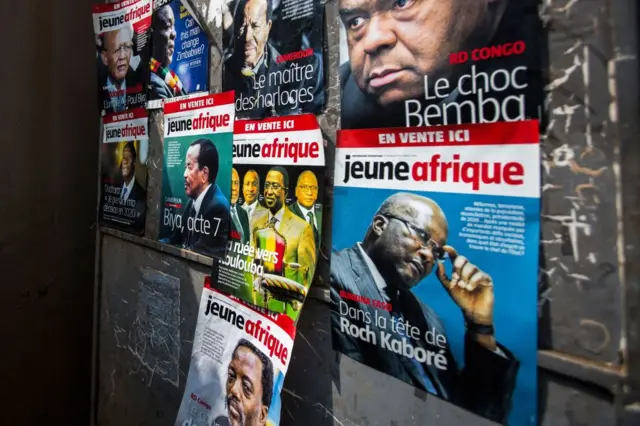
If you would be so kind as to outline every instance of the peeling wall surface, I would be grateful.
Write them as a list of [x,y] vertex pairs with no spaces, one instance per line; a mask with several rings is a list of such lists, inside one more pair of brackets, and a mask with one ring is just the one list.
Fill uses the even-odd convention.
[[[640,295],[637,268],[626,261],[638,259],[639,194],[638,71],[637,63],[639,10],[635,0],[543,0],[539,10],[547,32],[547,98],[541,162],[543,203],[539,281],[539,417],[531,421],[544,425],[640,425],[640,340],[638,334]],[[100,306],[94,419],[98,425],[172,425],[185,384],[201,289],[212,260],[152,241],[157,237],[162,168],[162,112],[151,112],[150,128],[149,207],[145,239],[103,229],[101,233],[99,266]],[[491,423],[342,356],[331,349],[327,287],[331,202],[325,205],[324,238],[318,276],[300,320],[292,362],[284,385],[281,424],[287,425],[487,425]],[[332,171],[339,113],[337,0],[326,2],[326,41],[327,109],[319,118],[327,148],[327,163]],[[220,0],[190,0],[190,9],[205,24],[213,41],[211,52],[211,87],[215,92],[220,86]],[[331,174],[327,178],[326,200],[332,200]]]

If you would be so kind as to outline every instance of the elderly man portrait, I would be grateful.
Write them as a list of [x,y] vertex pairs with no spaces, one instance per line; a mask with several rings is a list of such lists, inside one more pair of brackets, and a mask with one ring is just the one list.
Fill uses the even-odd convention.
[[[435,201],[419,195],[408,193],[396,193],[385,200],[374,215],[362,241],[349,248],[332,252],[330,278],[332,336],[335,349],[360,362],[493,420],[504,423],[507,417],[519,364],[510,351],[496,340],[493,321],[494,295],[492,278],[451,246],[447,245],[448,225],[444,212]],[[450,348],[449,338],[437,313],[430,307],[428,298],[418,299],[411,290],[431,273],[435,273],[437,278],[461,313],[461,320],[465,322],[466,332],[464,339],[464,368],[460,368]],[[382,331],[391,333],[394,340],[404,340],[414,347],[441,355],[440,362],[422,362],[418,358],[396,353],[377,342],[363,340],[343,331],[344,324],[364,329],[368,327],[374,335],[380,336]],[[421,331],[410,335],[406,329],[388,327],[379,329],[380,317],[388,324],[409,323]],[[364,316],[354,318],[340,314],[348,308],[361,311],[377,321],[367,322]],[[363,298],[380,302],[390,310],[359,302]],[[453,269],[450,277],[446,274],[445,257],[452,263]],[[432,332],[431,342],[426,340],[426,331]]]
[[104,80],[100,82],[101,91],[100,92],[101,108],[108,113],[124,111],[127,107],[127,89],[133,89],[140,83],[138,75],[131,67],[131,61],[134,44],[133,39],[134,32],[132,24],[128,24],[116,30],[107,32],[99,36],[100,59],[107,71]]
[[[469,61],[459,64],[450,64],[450,53],[469,52],[478,47],[499,45],[523,40],[538,33],[533,26],[537,21],[536,0],[339,0],[339,14],[345,33],[349,60],[341,66],[342,109],[342,128],[400,127],[420,125],[420,121],[413,116],[407,117],[407,112],[427,114],[430,121],[421,125],[456,124],[473,121],[472,110],[477,109],[479,104],[477,91],[471,90],[474,83],[467,77],[461,91],[456,89],[459,78],[470,72],[470,67],[475,64],[477,73],[490,73],[497,69],[511,70],[536,58],[535,43],[527,43],[525,54],[480,61]],[[439,79],[446,79],[451,92],[443,98],[433,96],[435,82]],[[439,105],[458,105],[453,111],[438,117],[433,107],[425,113],[425,107]],[[524,85],[530,80],[532,69],[518,74],[518,88]],[[511,88],[490,94],[500,100],[512,95],[516,89]],[[527,106],[526,115],[536,114],[535,108]],[[518,112],[508,111],[510,118]],[[430,97],[426,99],[425,85]],[[507,107],[515,108],[512,101]]]

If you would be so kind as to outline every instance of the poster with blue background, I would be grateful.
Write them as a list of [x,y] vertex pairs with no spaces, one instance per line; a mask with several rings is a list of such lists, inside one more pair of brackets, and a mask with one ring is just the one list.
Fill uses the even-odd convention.
[[535,425],[537,392],[537,291],[540,191],[538,121],[529,121],[398,129],[341,130],[336,151],[333,234],[330,280],[332,337],[334,349],[362,363],[491,420],[507,425]]
[[209,44],[207,36],[194,17],[192,17],[180,0],[155,0],[152,24],[152,57],[150,61],[151,74],[150,83],[150,100],[171,98],[193,93],[208,91],[208,72]]

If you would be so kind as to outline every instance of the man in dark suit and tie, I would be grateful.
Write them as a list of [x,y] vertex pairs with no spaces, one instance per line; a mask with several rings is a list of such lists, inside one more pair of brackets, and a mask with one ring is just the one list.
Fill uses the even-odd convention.
[[101,103],[100,108],[107,113],[120,112],[125,110],[133,105],[127,105],[127,94],[141,89],[139,72],[132,69],[130,62],[134,46],[133,41],[134,32],[132,24],[128,24],[117,30],[106,32],[99,37],[100,59],[107,71],[104,80],[100,81],[100,97]]
[[[120,170],[122,179],[122,185],[120,193],[120,199],[124,201],[126,206],[135,209],[136,217],[132,218],[136,229],[140,230],[144,227],[146,204],[146,191],[137,181],[135,177],[137,157],[137,153],[133,142],[128,142],[124,147],[122,151],[122,158],[120,166]],[[134,201],[132,205],[127,201]]]
[[[385,200],[376,213],[362,241],[350,248],[332,253],[330,279],[332,335],[335,349],[358,361],[497,422],[506,423],[519,363],[506,347],[499,344],[494,337],[493,318],[494,295],[492,278],[446,244],[449,227],[444,214],[436,202],[423,196],[407,193],[396,193]],[[435,269],[438,279],[460,310],[466,324],[464,368],[459,368],[449,346],[445,330],[437,314],[424,301],[417,299],[411,290]],[[381,345],[384,332],[391,334],[390,340],[405,341],[414,347],[434,354],[430,362],[399,354]],[[354,337],[345,330],[350,324],[362,329],[369,328],[377,338],[377,344]],[[395,323],[409,324],[419,329],[419,333],[410,333],[391,327]],[[452,279],[448,277],[443,261],[446,254],[453,263]],[[350,308],[355,312],[363,312],[355,319],[344,313]],[[391,310],[372,307],[371,301],[378,301]],[[378,324],[384,322],[388,325],[381,330]],[[367,298],[370,303],[360,303]]]
[[289,204],[289,208],[294,214],[303,219],[312,227],[316,246],[316,250],[319,250],[320,244],[321,229],[322,223],[322,206],[317,206],[316,203],[318,196],[318,182],[317,178],[313,172],[309,170],[305,170],[298,177],[295,193],[297,199]]
[[246,211],[237,204],[239,196],[240,188],[239,174],[235,168],[232,168],[231,193],[231,205],[230,209],[231,223],[231,229],[230,238],[241,241],[243,245],[249,241],[250,232],[248,215]]
[[209,139],[198,139],[192,143],[187,152],[184,177],[184,184],[186,195],[190,198],[184,210],[182,217],[182,229],[176,227],[176,232],[169,238],[169,243],[194,251],[207,256],[222,258],[225,253],[229,230],[229,218],[230,204],[222,192],[216,181],[219,165],[219,155],[215,146]]
[[146,190],[139,184],[135,178],[135,174],[137,157],[137,153],[133,142],[128,142],[124,147],[122,153],[122,159],[120,169],[123,182],[120,195],[120,198],[124,200],[146,201]]
[[255,170],[251,169],[245,172],[243,180],[243,188],[242,188],[244,200],[242,207],[247,213],[250,225],[252,224],[253,218],[256,213],[265,209],[259,201],[260,183],[260,178],[258,174]]

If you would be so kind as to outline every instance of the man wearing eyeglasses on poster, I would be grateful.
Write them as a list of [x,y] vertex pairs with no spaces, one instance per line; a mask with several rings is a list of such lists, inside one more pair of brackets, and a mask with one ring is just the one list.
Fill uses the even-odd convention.
[[295,190],[296,200],[291,202],[289,205],[291,212],[303,219],[312,227],[317,252],[320,246],[320,240],[322,221],[322,206],[316,204],[319,189],[317,177],[311,170],[306,170],[299,174]]
[[[415,194],[397,192],[382,202],[362,240],[352,247],[332,253],[330,278],[331,292],[331,317],[334,348],[353,359],[498,422],[504,422],[507,416],[519,364],[508,349],[498,343],[494,336],[493,319],[494,297],[492,278],[447,244],[448,224],[444,212],[434,200]],[[437,314],[428,304],[428,300],[419,300],[411,290],[434,270],[438,280],[461,311],[466,326],[464,368],[459,368],[450,348],[449,339]],[[415,347],[441,356],[438,362],[421,362],[415,357],[405,356],[384,345],[380,336],[386,333],[392,335],[390,340],[404,341]],[[344,331],[343,326],[347,319],[353,330],[370,330],[377,340],[363,338]],[[453,269],[449,278],[445,265],[450,262]],[[388,324],[382,330],[379,324]]]

